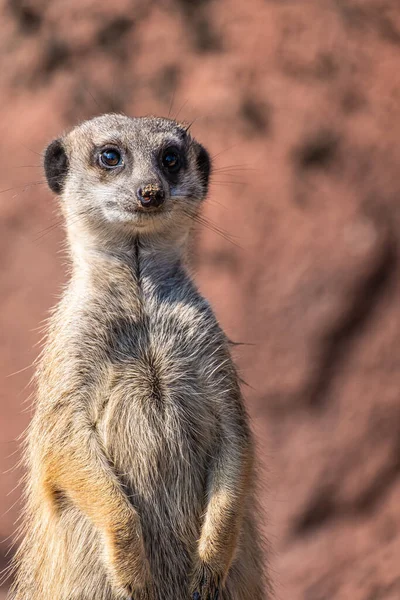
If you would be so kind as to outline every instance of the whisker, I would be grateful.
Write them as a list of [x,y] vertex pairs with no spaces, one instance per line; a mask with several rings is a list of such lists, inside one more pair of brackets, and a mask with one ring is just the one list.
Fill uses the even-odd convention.
[[92,99],[98,108],[101,113],[104,112],[99,103],[88,88],[82,80],[81,83],[81,84],[85,90],[89,95]]
[[[32,241],[34,243],[42,239],[53,231],[57,229],[65,223],[65,218],[62,216],[54,215],[52,219],[57,218],[57,221],[40,231],[37,235]],[[75,224],[82,217],[82,213],[78,211],[74,212],[71,212],[72,219],[70,220],[70,224]],[[95,211],[94,206],[90,208],[86,209],[85,214],[89,214]]]
[[226,210],[229,208],[221,202],[217,201],[215,198],[211,198],[207,200],[208,205],[209,204],[214,204],[219,206],[225,209]]
[[228,239],[234,243],[233,237],[224,230],[214,223],[209,219],[203,215],[196,215],[198,222],[203,224],[212,228],[212,230],[220,234],[221,235],[225,236],[225,239]]
[[54,230],[61,226],[64,220],[60,219],[59,221],[49,226],[41,231],[40,234],[35,237],[32,241],[33,243],[37,242],[42,239],[48,234],[52,232]]
[[213,172],[223,172],[232,170],[237,171],[254,171],[258,170],[254,167],[251,167],[247,165],[242,165],[238,164],[240,165],[230,165],[214,168],[213,167]]
[[238,243],[234,241],[230,235],[213,224],[205,220],[194,219],[198,222],[198,223],[207,229],[214,232],[225,240],[238,248],[243,249]]
[[224,239],[237,247],[242,249],[242,247],[236,242],[234,240],[228,233],[220,228],[214,223],[204,216],[184,210],[185,214],[194,222],[210,230],[219,235]]
[[116,81],[116,72],[114,71],[112,75],[111,95],[110,102],[110,106],[113,113],[119,112],[116,109],[117,105],[116,88],[117,90]]
[[219,156],[225,152],[230,150],[231,149],[235,147],[237,147],[238,144],[234,144],[228,147],[227,147],[216,154],[211,156],[212,160],[214,160]]
[[167,117],[170,118],[170,117],[172,110],[175,97],[176,90],[177,84],[176,82],[175,85],[175,86],[171,96],[171,98]]
[[210,183],[210,185],[220,185],[224,186],[233,185],[244,185],[244,182],[242,181],[221,181],[211,180]]
[[199,119],[199,117],[195,117],[185,128],[185,132],[187,133],[195,122]]
[[21,143],[20,144],[20,145],[34,154],[36,154],[36,155],[41,157],[43,156],[42,153],[39,153],[33,150],[25,145]]
[[227,182],[231,181],[238,182],[242,182],[244,181],[242,175],[233,173],[231,172],[221,172],[223,173],[219,173],[216,175],[223,177],[227,177],[230,179],[223,179],[215,180],[213,174],[210,178],[211,181],[216,181]]
[[187,99],[181,106],[178,111],[174,117],[175,122],[176,121],[179,115],[183,109],[187,104],[189,100]]
[[224,181],[226,177],[227,177],[233,180],[239,177],[243,179],[243,174],[241,173],[237,173],[234,171],[227,171],[229,170],[223,171],[218,171],[220,170],[216,171],[212,171],[210,177],[211,180],[213,180],[217,177],[224,177]]
[[9,169],[28,168],[42,168],[42,165],[18,165],[16,166],[7,166],[4,168]]
[[37,185],[46,183],[46,182],[42,180],[40,181],[30,182],[30,183],[18,185],[19,186],[15,186],[2,190],[0,190],[0,194],[15,190],[16,189],[27,188],[34,185]]

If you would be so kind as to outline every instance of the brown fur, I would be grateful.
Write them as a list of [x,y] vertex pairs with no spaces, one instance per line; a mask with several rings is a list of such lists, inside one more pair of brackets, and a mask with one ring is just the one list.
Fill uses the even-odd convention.
[[[208,184],[208,154],[179,124],[163,118],[132,119],[117,115],[106,115],[80,125],[48,148],[45,165],[50,187],[60,195],[72,257],[72,279],[51,320],[46,347],[37,374],[37,408],[29,431],[27,452],[28,484],[23,541],[16,557],[16,581],[9,598],[15,600],[113,600],[131,598],[138,600],[217,600],[240,600],[260,600],[267,597],[263,582],[261,549],[255,519],[253,442],[228,344],[209,306],[193,284],[186,267],[186,251],[189,233]],[[177,179],[168,179],[157,161],[157,151],[167,142],[177,145],[186,159]],[[136,187],[154,184],[163,187],[166,197],[162,210],[141,214],[137,209]],[[120,171],[101,170],[96,161],[96,149],[109,142],[124,149],[124,164]]]

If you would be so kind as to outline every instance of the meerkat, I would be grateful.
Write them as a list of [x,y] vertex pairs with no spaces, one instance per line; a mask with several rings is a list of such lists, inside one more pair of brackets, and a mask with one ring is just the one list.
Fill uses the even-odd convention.
[[9,598],[13,600],[263,600],[268,596],[264,581],[262,552],[254,498],[254,445],[228,341],[211,309],[191,279],[187,263],[187,249],[196,216],[207,193],[211,164],[207,151],[189,133],[185,126],[169,119],[150,117],[135,118],[109,113],[84,122],[50,144],[44,154],[44,169],[49,187],[59,198],[65,221],[71,260],[71,280],[50,320],[47,340],[38,369],[35,413],[28,433],[26,455],[28,480],[22,542],[15,558],[16,575]]

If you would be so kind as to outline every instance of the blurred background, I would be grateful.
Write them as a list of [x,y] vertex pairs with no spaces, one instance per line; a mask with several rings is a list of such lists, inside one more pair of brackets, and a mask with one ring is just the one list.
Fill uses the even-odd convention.
[[[106,111],[122,111],[129,115],[159,114],[193,122],[192,131],[214,157],[215,172],[204,214],[207,223],[198,235],[193,262],[199,286],[212,303],[223,327],[238,346],[234,354],[246,383],[244,391],[259,445],[262,468],[263,525],[270,541],[269,566],[279,600],[395,600],[400,598],[400,351],[400,276],[399,253],[400,219],[400,6],[397,0],[122,0],[112,3],[84,0],[0,0],[0,42],[1,69],[0,88],[0,381],[0,568],[6,566],[12,553],[14,524],[20,508],[19,438],[31,415],[28,384],[40,346],[43,321],[61,293],[66,277],[66,255],[63,249],[64,234],[57,205],[43,181],[41,153],[48,142],[74,123]],[[0,598],[5,597],[8,581],[0,587]]]

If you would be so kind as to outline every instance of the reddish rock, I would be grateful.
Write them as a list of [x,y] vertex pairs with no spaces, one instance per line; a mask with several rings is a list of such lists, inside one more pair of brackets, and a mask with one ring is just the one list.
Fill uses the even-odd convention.
[[211,1],[167,0],[158,3],[122,1],[118,3],[3,0],[1,51],[1,190],[0,199],[0,250],[2,259],[0,309],[0,467],[2,474],[0,533],[4,540],[1,561],[5,566],[19,507],[19,469],[9,471],[18,461],[18,439],[29,421],[31,399],[26,388],[42,335],[41,325],[61,292],[66,273],[63,233],[55,201],[44,185],[40,155],[47,142],[76,121],[110,109],[134,115],[157,113],[194,121],[192,129],[216,159],[211,192],[203,214],[207,224],[199,234],[194,259],[199,284],[214,306],[222,325],[233,340],[249,344],[236,347],[237,360],[248,386],[244,389],[259,441],[264,483],[262,499],[266,531],[271,544],[270,569],[280,600],[394,600],[400,597],[400,403],[399,396],[400,282],[399,263],[400,131],[400,9],[396,0]]

